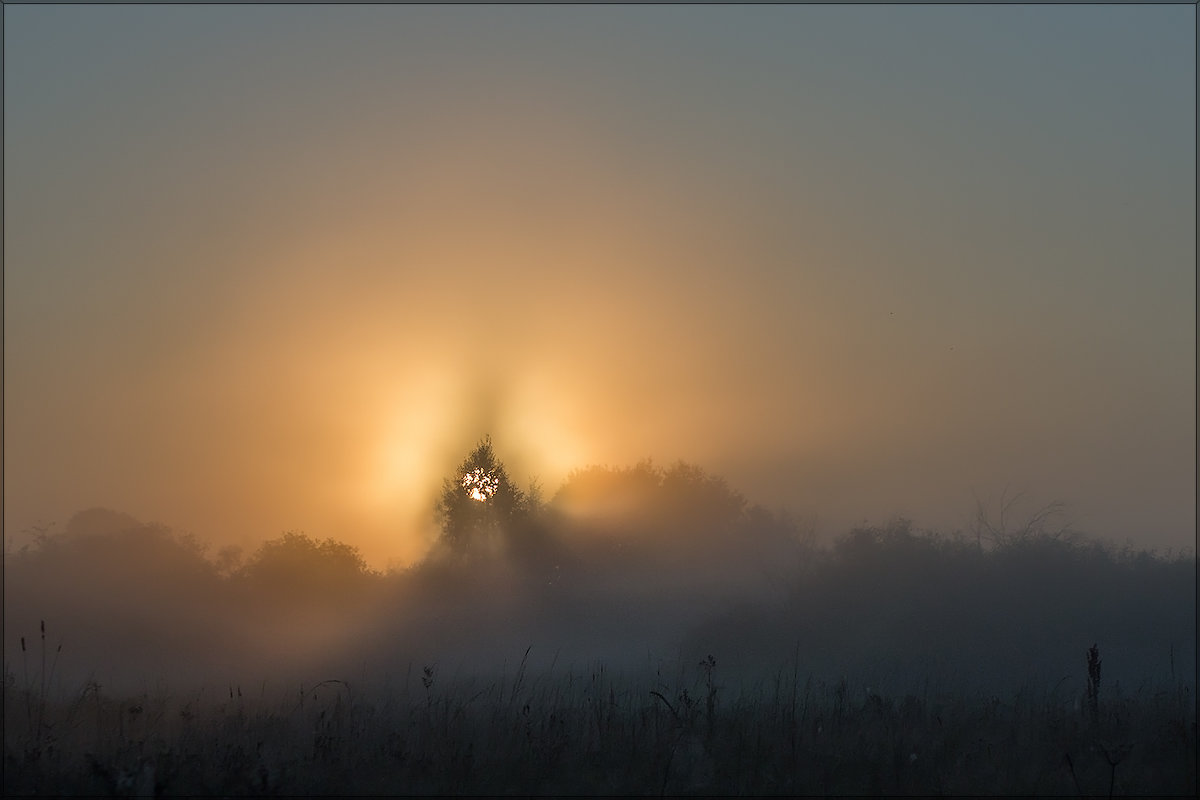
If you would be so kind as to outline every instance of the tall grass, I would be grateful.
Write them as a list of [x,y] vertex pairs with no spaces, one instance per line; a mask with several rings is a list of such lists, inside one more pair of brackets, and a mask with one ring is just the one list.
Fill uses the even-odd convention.
[[[523,659],[515,674],[444,679],[426,667],[421,685],[368,690],[336,678],[286,690],[226,691],[175,696],[163,688],[115,698],[93,682],[61,700],[49,700],[39,678],[22,687],[5,681],[5,794],[242,795],[303,794],[950,794],[1191,795],[1196,788],[1196,713],[1191,687],[1180,684],[1098,699],[1095,710],[1076,702],[1086,687],[1026,687],[1009,698],[936,689],[893,697],[840,681],[829,685],[803,676],[792,666],[780,670],[771,685],[725,686],[716,657],[675,670],[614,674],[603,666],[532,673]],[[33,724],[13,724],[31,708]]]

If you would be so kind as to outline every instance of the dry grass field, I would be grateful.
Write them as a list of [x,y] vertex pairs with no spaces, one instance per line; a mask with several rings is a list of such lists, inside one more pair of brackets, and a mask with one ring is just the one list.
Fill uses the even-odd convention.
[[531,674],[522,665],[508,677],[446,681],[431,667],[407,670],[392,687],[364,693],[350,681],[328,680],[281,696],[262,687],[173,695],[166,687],[117,698],[92,682],[62,701],[45,698],[36,668],[31,683],[9,673],[5,685],[5,794],[162,796],[167,795],[641,794],[961,795],[965,794],[1113,796],[1192,795],[1196,788],[1196,702],[1188,686],[1147,688],[1133,696],[1099,696],[1094,710],[1078,687],[1031,687],[1006,697],[937,692],[889,697],[841,682],[829,685],[780,673],[771,685],[735,690],[723,684],[719,660],[708,658],[667,678],[615,675],[600,665],[589,671]]

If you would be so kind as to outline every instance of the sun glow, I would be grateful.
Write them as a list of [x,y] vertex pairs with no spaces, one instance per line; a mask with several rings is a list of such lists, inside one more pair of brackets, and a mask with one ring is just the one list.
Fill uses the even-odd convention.
[[483,434],[493,435],[497,456],[506,465],[512,482],[523,491],[536,482],[551,497],[571,470],[598,458],[581,433],[588,415],[587,394],[562,379],[563,371],[557,363],[542,363],[533,358],[503,364],[504,369],[490,373],[473,365],[462,365],[448,353],[436,352],[400,364],[381,355],[370,365],[377,377],[374,384],[364,380],[361,414],[375,419],[375,433],[366,437],[354,501],[361,519],[374,521],[374,533],[364,551],[408,564],[420,559],[441,533],[432,512],[446,477],[452,477],[463,496],[484,506],[500,491],[497,475],[456,475],[455,468]]
[[480,502],[484,502],[495,494],[499,487],[499,478],[481,468],[477,468],[471,472],[465,475],[462,480],[462,487],[472,499]]

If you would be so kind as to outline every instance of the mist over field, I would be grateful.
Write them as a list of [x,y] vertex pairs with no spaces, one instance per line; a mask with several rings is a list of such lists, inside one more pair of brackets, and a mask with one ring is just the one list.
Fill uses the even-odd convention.
[[[449,521],[439,546],[411,568],[372,572],[352,545],[293,532],[271,540],[250,554],[211,550],[203,542],[117,512],[95,509],[76,514],[62,532],[6,557],[5,644],[9,669],[18,673],[42,620],[55,653],[56,687],[70,693],[89,678],[114,691],[133,692],[161,684],[175,691],[234,685],[283,691],[333,677],[373,687],[406,682],[428,665],[447,677],[498,674],[524,661],[530,669],[585,668],[597,664],[632,673],[673,672],[712,655],[729,685],[750,685],[796,671],[819,680],[903,693],[924,685],[996,691],[1061,682],[1067,692],[1079,692],[1087,647],[1097,643],[1106,657],[1106,679],[1129,690],[1195,675],[1195,562],[1192,554],[1156,554],[1106,545],[1073,532],[1051,513],[997,524],[982,511],[973,531],[936,535],[905,519],[845,532],[822,546],[805,523],[751,504],[721,478],[681,462],[666,469],[646,462],[624,468],[579,469],[548,501],[527,502],[524,513],[492,528],[472,517],[470,531],[453,540]],[[464,515],[486,504],[465,495]]]
[[1107,785],[1134,794],[1195,790],[1196,560],[1193,553],[1158,554],[1091,541],[1061,523],[1054,505],[1014,519],[1012,499],[993,517],[982,503],[969,535],[919,532],[908,519],[853,529],[822,547],[806,524],[750,503],[722,479],[688,463],[576,469],[548,501],[538,486],[521,489],[484,438],[445,482],[434,512],[442,534],[424,559],[405,569],[372,572],[354,546],[293,531],[268,541],[246,558],[228,547],[211,558],[197,539],[102,508],[78,513],[60,536],[46,536],[5,558],[5,792],[218,793],[457,793],[688,792],[806,793],[1060,792]]

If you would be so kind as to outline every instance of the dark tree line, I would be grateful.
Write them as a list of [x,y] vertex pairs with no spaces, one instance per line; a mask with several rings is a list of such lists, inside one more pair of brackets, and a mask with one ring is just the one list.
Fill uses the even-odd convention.
[[276,637],[288,630],[326,632],[395,644],[397,653],[490,635],[497,643],[540,634],[543,641],[585,630],[589,645],[620,647],[637,628],[651,641],[693,644],[699,656],[720,650],[732,670],[732,653],[763,663],[798,652],[816,674],[841,674],[856,664],[881,663],[898,675],[971,664],[972,674],[998,676],[1055,671],[1081,647],[1099,641],[1112,677],[1194,670],[1195,559],[1115,549],[1053,528],[1017,527],[1017,536],[945,536],[917,530],[906,520],[855,529],[818,549],[789,517],[751,505],[722,479],[684,462],[663,468],[646,461],[630,467],[593,466],[574,471],[548,502],[535,487],[519,489],[485,438],[445,481],[434,512],[441,525],[440,547],[409,569],[380,574],[369,569],[355,546],[291,531],[264,543],[245,558],[227,549],[212,558],[195,538],[99,509],[78,515],[61,535],[49,536],[5,559],[6,628],[19,635],[35,631],[39,619],[49,619],[72,648],[130,659],[150,650],[201,663],[206,659],[237,660],[237,653],[283,646]]

